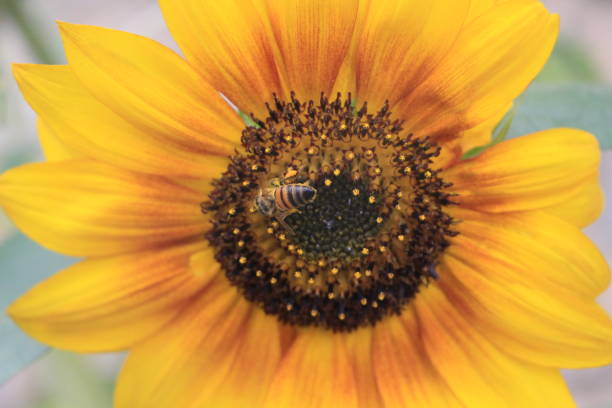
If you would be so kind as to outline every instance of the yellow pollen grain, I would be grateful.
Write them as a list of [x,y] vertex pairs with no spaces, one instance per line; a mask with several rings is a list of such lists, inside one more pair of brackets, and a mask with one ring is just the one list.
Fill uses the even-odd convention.
[[368,302],[366,298],[362,298],[360,302],[362,306],[366,306]]
[[400,191],[395,195],[399,198],[402,198],[403,197],[403,193]]
[[389,279],[393,279],[395,275],[393,274],[395,273],[388,273],[387,275]]
[[304,253],[305,252],[301,249],[298,249],[297,251],[298,255],[303,255]]
[[257,270],[256,272],[256,276],[258,277],[262,277],[263,276],[263,272],[261,270]]
[[315,147],[310,147],[307,152],[310,155],[315,155],[317,151]]
[[321,140],[325,140],[327,139],[327,135],[325,134],[321,134],[320,137]]
[[231,208],[228,210],[228,214],[230,215],[234,215],[236,214],[236,210],[235,208]]
[[289,311],[290,311],[294,308],[293,307],[291,304],[287,304],[286,306],[286,310]]
[[272,234],[274,233],[274,229],[270,227],[268,227],[266,231],[267,231],[268,234]]
[[378,308],[378,303],[377,301],[373,301],[372,303],[372,307],[374,308]]
[[362,123],[362,127],[366,129],[368,129],[370,127],[369,123]]
[[317,264],[319,265],[317,266],[324,267],[326,265],[326,261],[324,259],[320,259]]
[[363,248],[361,252],[364,256],[365,255],[369,254],[369,249],[367,248]]
[[316,309],[312,309],[310,314],[311,314],[312,317],[317,317],[319,313]]
[[292,167],[291,167],[289,168],[288,168],[284,175],[284,177],[285,179],[294,177],[298,173],[296,169]]
[[273,221],[271,224],[273,228],[278,228],[279,224],[277,221]]
[[325,179],[324,184],[329,187],[330,185],[331,187],[332,181],[330,179]]
[[278,279],[274,277],[273,276],[270,280],[270,283],[273,285],[277,283],[278,281]]
[[307,284],[313,285],[315,282],[314,278],[310,277],[312,278],[309,278],[307,282],[309,283]]
[[400,235],[397,236],[397,239],[400,241],[404,241],[405,239],[405,235],[400,234]]
[[335,267],[333,268],[332,268],[330,272],[331,272],[332,275],[337,275],[339,273],[339,269]]
[[253,171],[257,171],[259,168],[260,167],[256,164],[255,164],[251,166],[251,170]]
[[249,211],[251,212],[249,213],[254,213],[258,210],[257,209],[255,206],[251,206],[253,207],[250,207]]
[[292,252],[295,251],[296,248],[295,245],[291,244],[289,245],[288,246],[288,250]]
[[327,297],[329,298],[327,299],[331,299],[330,300],[335,298],[335,294],[332,292],[330,292]]
[[358,196],[360,194],[360,190],[356,188],[352,190],[352,194],[355,196]]
[[334,176],[339,176],[341,174],[341,170],[337,168],[336,167],[333,171]]
[[294,273],[294,277],[299,279],[300,278],[302,277],[302,273],[299,271],[295,271]]
[[400,204],[397,204],[395,207],[395,209],[399,210],[403,209],[402,208]]
[[380,292],[378,295],[378,299],[381,301],[383,301],[385,298],[385,294],[384,292]]
[[364,154],[366,158],[366,159],[370,159],[373,158],[374,154],[374,152],[370,149],[369,149],[365,151]]
[[240,229],[236,228],[234,228],[232,232],[234,235],[238,235],[240,233]]
[[362,275],[360,272],[355,272],[353,275],[355,279],[360,279]]
[[433,174],[429,171],[427,171],[424,173],[425,177],[431,177],[432,175]]
[[342,321],[346,319],[346,315],[344,313],[340,313],[338,316],[338,319]]
[[374,171],[376,175],[377,174],[378,175],[382,173],[382,169],[380,167],[376,167]]
[[376,197],[374,196],[370,196],[368,200],[368,201],[370,204],[374,204],[376,201]]
[[422,214],[418,216],[419,220],[423,221],[426,220],[426,215]]
[[241,241],[238,241],[237,245],[239,246],[237,247],[242,247],[246,244],[245,243],[243,240],[239,240]]
[[404,173],[408,174],[412,172],[412,171],[411,167],[407,167],[409,166],[406,167],[403,169]]
[[278,238],[282,241],[286,239],[286,235],[283,233],[281,233]]
[[352,160],[356,157],[355,156],[354,152],[350,151],[349,151],[345,153],[345,158],[348,160]]
[[243,256],[244,257],[240,257],[239,259],[239,263],[242,264],[246,264],[247,260],[247,258]]
[[242,182],[242,186],[247,187],[250,185],[250,181],[246,180]]
[[386,252],[386,249],[388,249],[384,246],[380,246],[379,249],[380,252],[382,253]]
[[369,269],[365,271],[365,276],[369,277],[372,276],[372,272],[373,274],[372,270],[369,270]]
[[398,158],[400,161],[404,161],[406,160],[406,156],[402,154],[398,156]]
[[377,217],[376,220],[377,223],[380,224],[384,221],[382,217]]
[[347,129],[347,125],[345,124],[341,124],[340,126],[340,130],[345,130]]
[[265,153],[269,154],[272,150],[270,147],[267,147],[264,149]]

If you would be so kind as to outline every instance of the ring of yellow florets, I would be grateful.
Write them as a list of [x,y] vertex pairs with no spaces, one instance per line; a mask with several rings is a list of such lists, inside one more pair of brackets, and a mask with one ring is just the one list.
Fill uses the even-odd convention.
[[[272,105],[268,105],[269,116],[263,121],[253,117],[256,124],[243,130],[242,142],[245,152],[236,154],[224,174],[213,183],[214,189],[201,208],[212,217],[212,228],[207,237],[228,279],[247,299],[260,305],[266,313],[276,315],[282,322],[298,325],[314,325],[338,331],[345,331],[375,323],[385,316],[398,313],[416,294],[420,287],[436,277],[435,265],[439,256],[447,246],[453,220],[442,210],[452,202],[445,190],[448,186],[430,166],[441,150],[427,139],[401,135],[401,122],[392,120],[387,105],[375,114],[367,113],[367,105],[356,111],[349,98],[344,100],[339,95],[333,102],[322,96],[318,104],[312,101],[303,104],[294,97],[286,103],[275,97]],[[280,185],[305,184],[317,190],[316,199],[298,206],[289,214],[263,215],[254,203],[259,193]]]

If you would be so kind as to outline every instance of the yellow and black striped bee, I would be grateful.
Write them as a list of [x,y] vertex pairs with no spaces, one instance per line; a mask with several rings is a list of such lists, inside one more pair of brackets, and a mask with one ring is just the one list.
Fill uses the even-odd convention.
[[255,205],[258,211],[262,214],[270,217],[274,217],[287,229],[291,232],[291,229],[284,221],[287,216],[295,212],[299,212],[299,208],[315,200],[317,192],[315,188],[308,185],[299,183],[283,184],[277,179],[273,179],[271,183],[271,187],[259,190],[259,193],[255,200]]

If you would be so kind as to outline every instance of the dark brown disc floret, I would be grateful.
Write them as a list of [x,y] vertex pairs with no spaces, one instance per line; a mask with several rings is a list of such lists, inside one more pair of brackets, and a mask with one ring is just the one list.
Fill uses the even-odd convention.
[[[451,203],[448,187],[431,164],[441,151],[431,140],[402,134],[402,122],[393,119],[387,104],[374,114],[368,113],[367,103],[357,110],[349,97],[344,99],[339,95],[332,102],[322,95],[319,102],[300,102],[294,96],[287,102],[274,97],[265,120],[252,117],[256,125],[246,127],[242,135],[243,150],[233,156],[226,172],[212,184],[214,189],[201,207],[212,219],[212,230],[206,235],[229,281],[238,288],[245,298],[261,306],[265,312],[288,324],[322,327],[336,331],[349,331],[361,326],[374,324],[385,316],[399,313],[421,288],[437,277],[436,262],[455,232],[451,228],[454,221],[443,209]],[[265,212],[256,204],[267,199]]]

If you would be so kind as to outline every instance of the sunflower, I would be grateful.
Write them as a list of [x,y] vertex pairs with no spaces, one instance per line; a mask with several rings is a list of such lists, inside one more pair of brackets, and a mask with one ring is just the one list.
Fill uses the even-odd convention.
[[462,154],[489,141],[492,129],[546,62],[558,33],[558,19],[535,0],[242,1],[160,0],[162,12],[185,58],[144,37],[104,28],[60,23],[68,66],[16,65],[13,71],[25,97],[37,114],[40,139],[48,161],[12,169],[0,177],[0,204],[20,229],[49,249],[85,259],[33,288],[7,311],[29,335],[54,347],[81,352],[130,351],[117,384],[115,404],[119,408],[180,407],[506,407],[575,406],[558,369],[588,367],[612,363],[612,323],[594,299],[608,286],[609,268],[597,249],[579,230],[598,217],[604,203],[598,181],[599,148],[594,137],[581,130],[555,129],[505,141],[468,160]]

